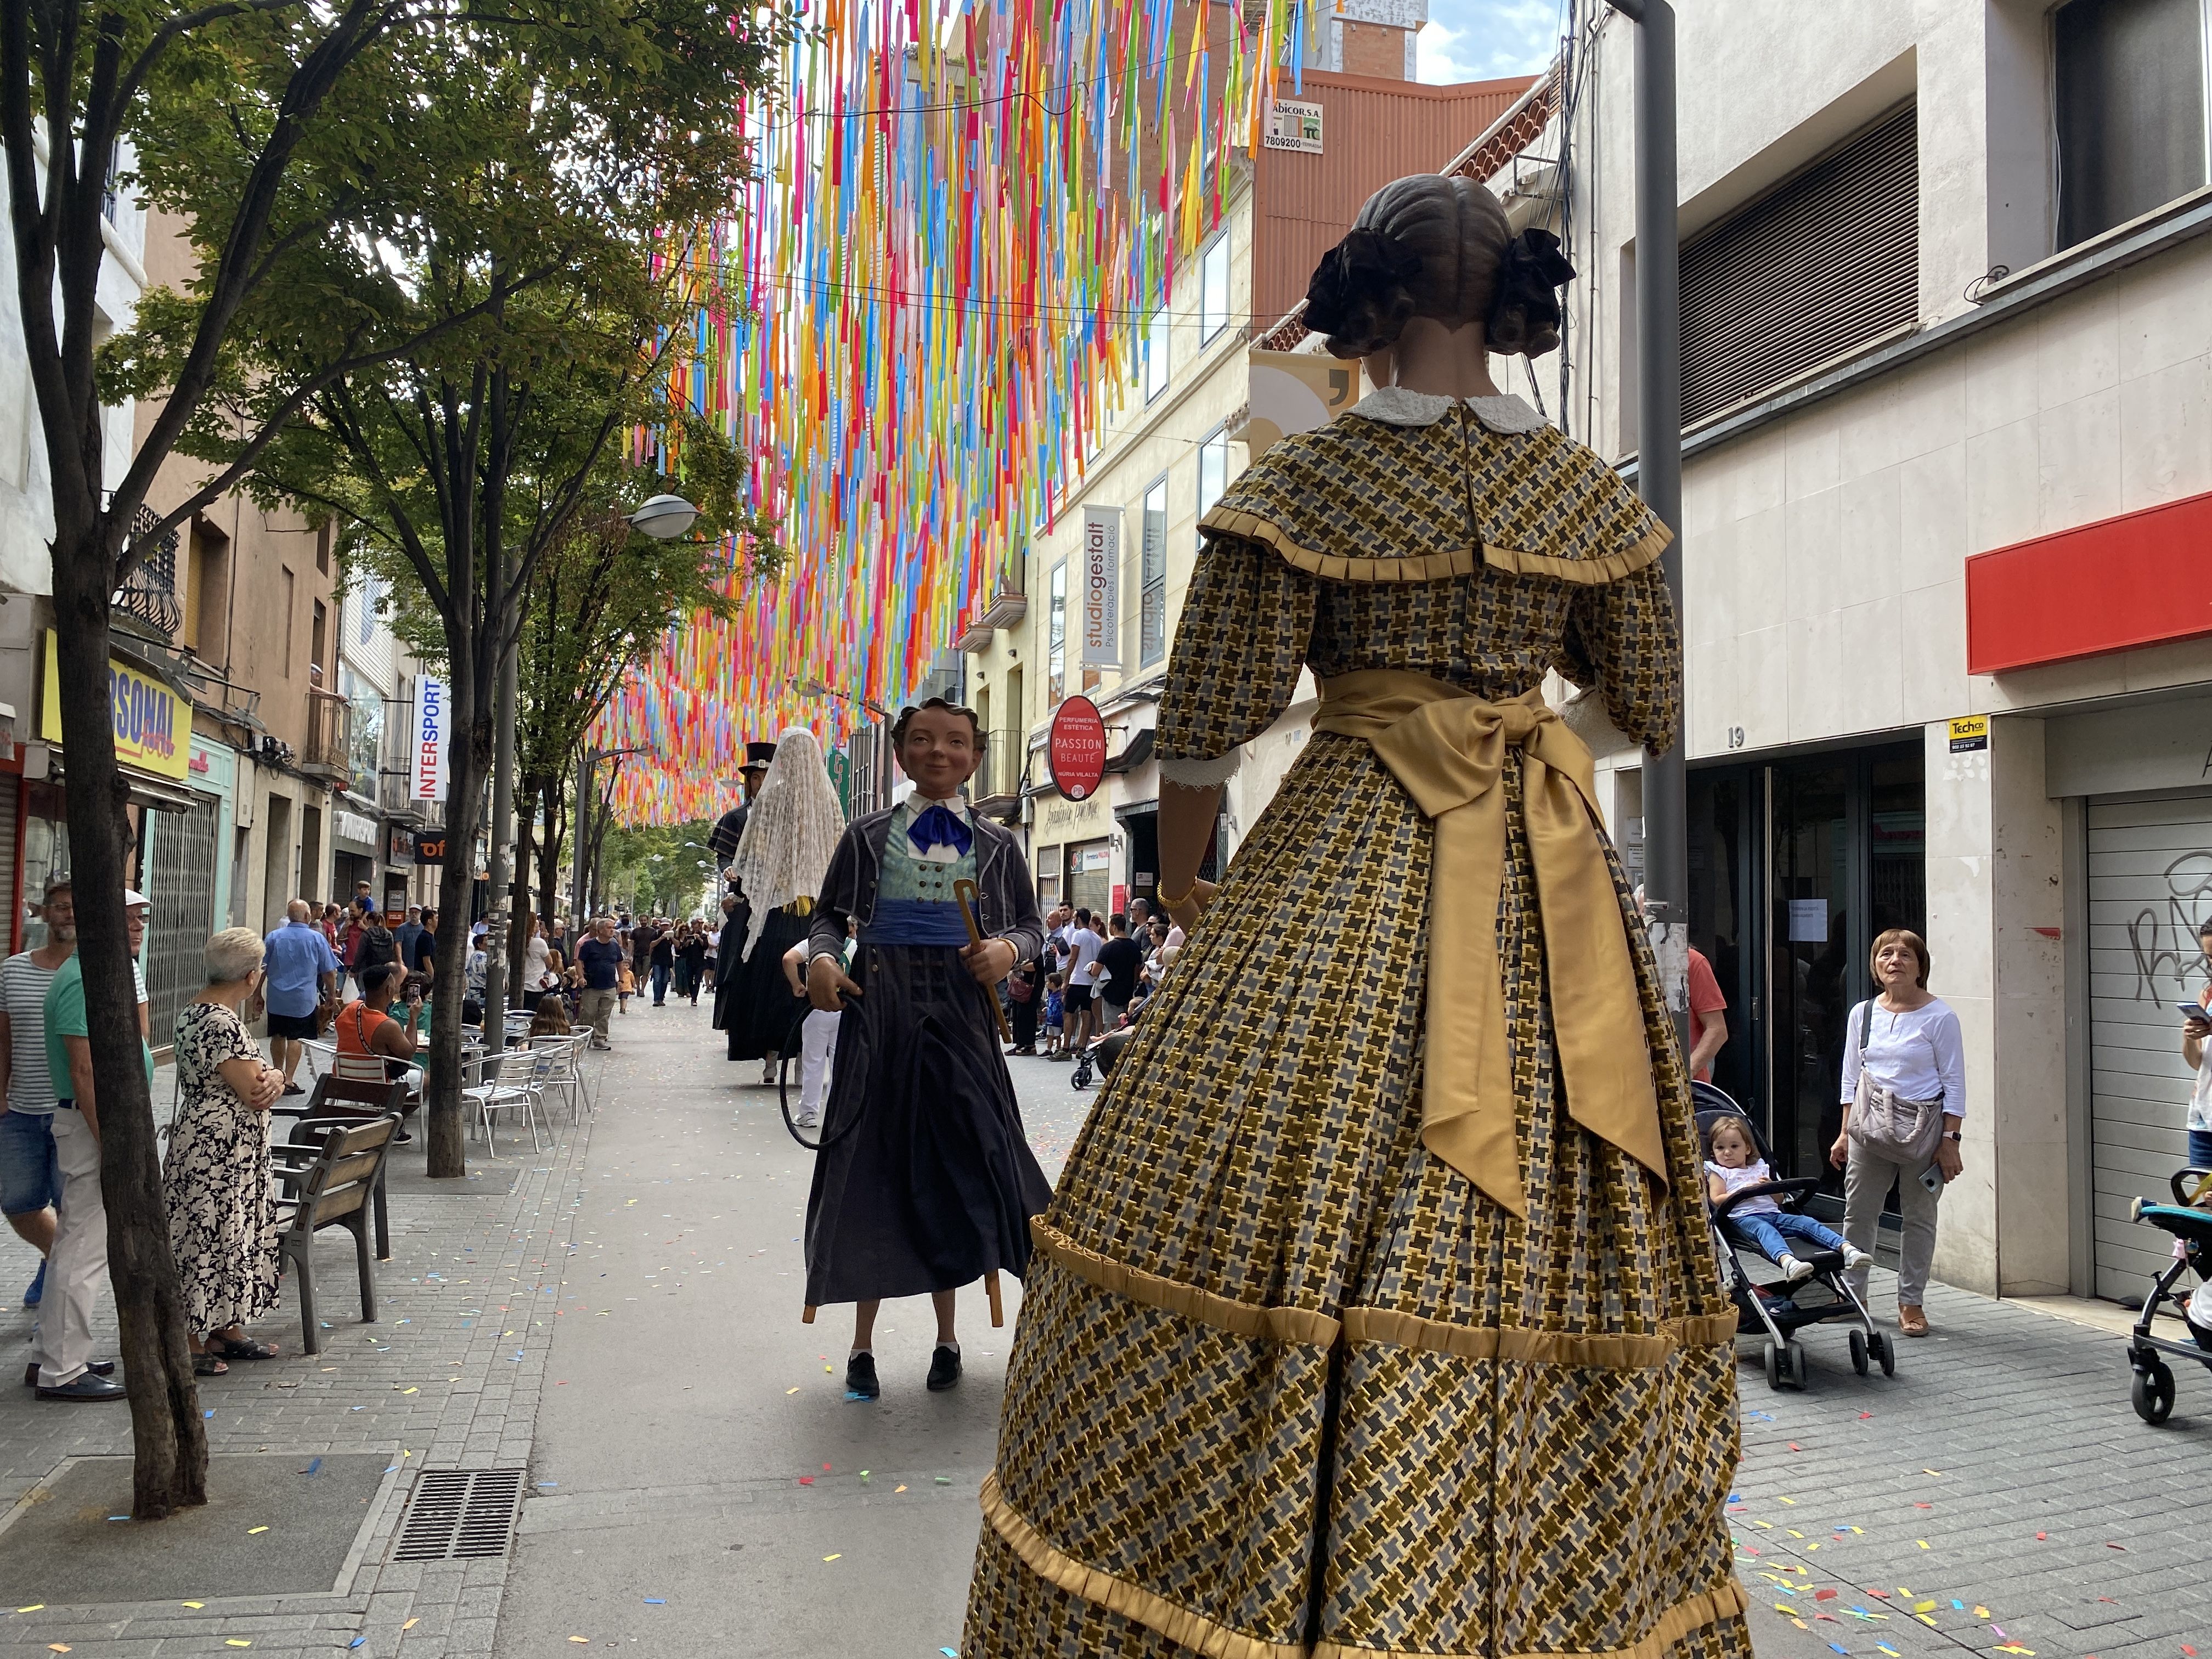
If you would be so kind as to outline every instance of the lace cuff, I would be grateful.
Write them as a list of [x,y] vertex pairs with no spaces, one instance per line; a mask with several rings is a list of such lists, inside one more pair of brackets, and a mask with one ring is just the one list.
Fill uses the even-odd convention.
[[1189,789],[1218,788],[1237,772],[1242,753],[1241,746],[1218,758],[1206,759],[1161,758],[1158,763],[1163,781]]

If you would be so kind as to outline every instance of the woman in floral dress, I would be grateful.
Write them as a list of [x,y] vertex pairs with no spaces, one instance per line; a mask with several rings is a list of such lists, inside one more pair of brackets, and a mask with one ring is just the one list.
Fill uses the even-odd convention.
[[240,1008],[261,978],[264,943],[251,929],[233,927],[211,937],[204,951],[209,984],[177,1017],[173,1051],[180,1098],[164,1168],[164,1191],[197,1373],[222,1375],[228,1361],[274,1358],[276,1346],[253,1341],[244,1330],[276,1304],[279,1287],[278,1233],[270,1190],[268,1110],[283,1092],[283,1074],[268,1066],[242,1020]]
[[[1629,739],[1664,750],[1678,723],[1677,626],[1658,560],[1668,536],[1601,460],[1490,381],[1489,356],[1554,346],[1565,261],[1540,231],[1513,236],[1496,201],[1472,180],[1424,175],[1385,186],[1316,276],[1304,321],[1382,387],[1328,426],[1268,449],[1208,514],[1159,711],[1161,896],[1189,939],[1091,1115],[1035,1238],[961,1652],[968,1659],[1749,1659],[1723,1508],[1735,1455],[1734,1322],[1706,1236],[1687,1078],[1628,884],[1593,803],[1592,753],[1540,695],[1555,669]],[[1291,707],[1307,667],[1322,690],[1314,733],[1216,890],[1195,876],[1237,752]]]

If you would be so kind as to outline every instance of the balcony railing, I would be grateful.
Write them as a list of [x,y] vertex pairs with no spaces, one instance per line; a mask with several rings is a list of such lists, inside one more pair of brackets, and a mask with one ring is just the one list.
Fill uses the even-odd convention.
[[988,733],[983,761],[969,786],[971,795],[981,810],[1000,810],[1018,800],[1023,791],[1028,754],[1026,733],[1018,730],[999,730]]
[[[139,559],[126,582],[112,595],[112,607],[127,614],[167,639],[173,639],[182,622],[182,611],[176,588],[177,532],[173,528],[157,541],[143,545]],[[138,544],[159,520],[159,514],[142,504],[135,517],[129,544]]]
[[304,751],[301,763],[303,771],[339,781],[351,776],[351,704],[348,699],[334,692],[311,689],[308,693],[307,726]]

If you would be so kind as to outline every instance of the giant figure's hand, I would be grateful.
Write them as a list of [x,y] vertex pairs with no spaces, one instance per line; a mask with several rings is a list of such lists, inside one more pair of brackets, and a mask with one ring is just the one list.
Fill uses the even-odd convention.
[[806,989],[811,1006],[816,1010],[836,1012],[842,1008],[842,997],[848,994],[856,1000],[864,994],[862,988],[845,973],[836,957],[824,954],[814,956],[807,966]]
[[1017,962],[1016,948],[1005,939],[992,939],[963,947],[960,952],[961,961],[979,983],[988,988],[994,987],[1012,972]]

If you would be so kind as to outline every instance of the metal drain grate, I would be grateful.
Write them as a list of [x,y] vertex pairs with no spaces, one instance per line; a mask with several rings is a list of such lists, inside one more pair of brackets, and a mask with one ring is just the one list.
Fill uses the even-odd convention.
[[498,1557],[508,1553],[526,1472],[520,1468],[473,1470],[425,1470],[417,1479],[391,1557],[396,1562]]

